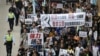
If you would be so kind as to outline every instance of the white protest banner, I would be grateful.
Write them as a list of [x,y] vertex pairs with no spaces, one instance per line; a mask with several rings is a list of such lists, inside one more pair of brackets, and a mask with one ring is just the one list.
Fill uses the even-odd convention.
[[41,25],[43,28],[46,27],[68,27],[79,26],[83,26],[85,23],[85,13],[83,12],[79,13],[75,13],[63,14],[41,14],[41,19],[40,17],[41,21]]
[[32,24],[33,20],[31,19],[25,19],[25,24]]
[[57,8],[63,8],[63,4],[62,3],[58,3],[56,7]]
[[85,31],[79,31],[79,37],[87,37],[87,32]]

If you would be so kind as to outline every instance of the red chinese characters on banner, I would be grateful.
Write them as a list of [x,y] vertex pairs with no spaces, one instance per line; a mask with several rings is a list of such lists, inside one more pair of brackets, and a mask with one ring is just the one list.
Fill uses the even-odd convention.
[[32,33],[31,35],[30,33],[30,39],[35,39],[33,38],[37,39],[35,38],[40,38],[41,36],[42,35],[38,33],[36,34]]
[[64,26],[64,21],[53,21],[53,26],[56,27]]

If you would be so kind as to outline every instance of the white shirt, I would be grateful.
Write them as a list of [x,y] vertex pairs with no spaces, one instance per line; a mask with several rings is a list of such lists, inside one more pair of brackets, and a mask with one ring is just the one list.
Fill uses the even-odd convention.
[[98,34],[96,30],[93,34],[94,40],[98,40],[97,39]]
[[96,46],[92,46],[92,50],[93,56],[97,56],[99,48]]
[[92,29],[90,29],[89,34],[90,35],[92,35]]
[[75,56],[80,56],[79,53],[80,55],[81,49],[80,47],[76,47],[75,50]]
[[24,1],[23,4],[26,8],[28,6],[28,2],[26,1]]

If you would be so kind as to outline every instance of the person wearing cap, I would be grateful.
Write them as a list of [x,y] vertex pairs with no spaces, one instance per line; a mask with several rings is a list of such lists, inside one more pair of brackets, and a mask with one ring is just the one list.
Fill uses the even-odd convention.
[[15,46],[14,38],[12,34],[11,35],[11,30],[8,30],[8,32],[4,37],[4,44],[6,47],[7,56],[11,56],[12,50],[12,45],[14,44]]
[[10,30],[13,30],[14,23],[14,19],[16,19],[14,14],[12,10],[9,10],[8,17],[8,19]]

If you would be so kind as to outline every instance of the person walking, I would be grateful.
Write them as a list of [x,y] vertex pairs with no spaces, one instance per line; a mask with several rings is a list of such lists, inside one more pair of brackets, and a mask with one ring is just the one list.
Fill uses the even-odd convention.
[[14,14],[12,10],[9,10],[8,17],[9,26],[11,31],[13,30],[14,23],[14,19],[16,19]]
[[9,6],[9,10],[11,10],[14,14],[15,12],[16,6],[14,4],[11,4],[10,8]]
[[8,30],[8,35],[7,33],[4,37],[4,44],[6,47],[7,56],[11,56],[12,50],[12,44],[14,44],[15,46],[14,38],[12,34],[11,35],[11,30]]
[[15,22],[15,26],[19,25],[18,24],[20,12],[20,9],[16,7],[16,6],[12,4],[10,8],[8,9],[11,10],[13,12],[16,18]]
[[22,0],[15,0],[15,6],[21,11],[23,7],[23,3]]
[[20,13],[20,8],[19,10],[16,6],[15,8],[15,10],[14,14],[16,18],[15,22],[15,26],[18,26],[18,24]]

